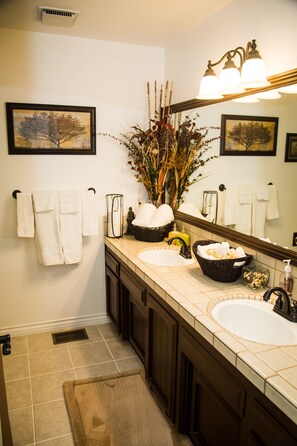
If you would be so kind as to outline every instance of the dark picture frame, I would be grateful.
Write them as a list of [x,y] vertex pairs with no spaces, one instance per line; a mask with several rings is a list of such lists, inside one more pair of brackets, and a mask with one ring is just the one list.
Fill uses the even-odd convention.
[[297,162],[297,133],[287,133],[286,137],[285,156],[285,162]]
[[8,149],[8,154],[46,154],[79,155],[96,155],[96,108],[85,106],[54,105],[42,104],[13,103],[6,102]]
[[278,127],[278,117],[248,116],[234,115],[221,115],[221,131],[220,154],[224,156],[275,156],[276,152]]

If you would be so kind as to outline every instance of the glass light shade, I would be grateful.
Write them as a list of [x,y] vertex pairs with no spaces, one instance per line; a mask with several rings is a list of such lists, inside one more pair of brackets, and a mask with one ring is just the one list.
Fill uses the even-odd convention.
[[219,94],[219,82],[218,78],[214,75],[206,75],[201,79],[199,92],[197,97],[195,98],[200,99],[218,99],[222,98],[221,94]]
[[290,85],[283,87],[279,88],[279,90],[281,93],[296,94],[297,94],[297,84],[292,84],[294,85]]
[[260,99],[268,99],[270,100],[277,99],[281,98],[281,94],[279,93],[277,89],[273,90],[271,90],[260,93],[256,96]]
[[225,68],[221,71],[219,79],[219,89],[220,93],[224,95],[227,94],[235,94],[244,92],[245,90],[239,85],[241,80],[240,78],[240,74],[238,69],[234,67],[235,68]]
[[233,102],[242,103],[256,103],[260,102],[257,96],[258,95],[249,95],[251,96],[246,96],[239,98],[234,99],[232,100]]
[[242,67],[241,78],[241,86],[245,88],[254,88],[263,87],[271,84],[267,80],[266,75],[266,71],[264,63],[261,58],[250,58],[245,61]]

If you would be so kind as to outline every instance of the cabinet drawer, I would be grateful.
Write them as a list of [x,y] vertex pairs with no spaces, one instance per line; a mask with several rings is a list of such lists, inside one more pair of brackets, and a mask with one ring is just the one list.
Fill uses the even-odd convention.
[[125,269],[121,268],[120,275],[121,282],[129,291],[132,295],[144,305],[146,305],[145,290],[145,288],[128,272]]
[[106,252],[105,257],[106,263],[108,267],[109,267],[112,272],[118,276],[119,276],[120,272],[120,265],[118,261],[108,252]]

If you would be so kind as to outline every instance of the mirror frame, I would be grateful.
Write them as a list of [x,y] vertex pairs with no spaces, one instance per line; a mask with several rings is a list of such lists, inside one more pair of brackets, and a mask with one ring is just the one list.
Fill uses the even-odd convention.
[[[297,267],[297,252],[274,244],[263,241],[255,237],[248,235],[239,232],[189,215],[178,211],[174,211],[175,219],[179,220],[217,235],[225,239],[231,240],[267,255],[280,260],[291,258],[291,263]],[[182,102],[176,103],[171,106],[171,113],[176,113],[228,101],[237,98],[290,85],[297,83],[297,68],[292,70],[268,77],[270,84],[269,86],[263,88],[251,89],[244,93],[233,95],[229,95],[217,100],[205,100],[193,99]]]

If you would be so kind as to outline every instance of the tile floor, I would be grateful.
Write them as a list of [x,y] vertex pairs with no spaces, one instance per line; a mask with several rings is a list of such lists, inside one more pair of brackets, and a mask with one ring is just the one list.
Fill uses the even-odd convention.
[[65,381],[106,375],[141,367],[141,364],[130,345],[119,338],[112,324],[103,324],[101,325],[85,327],[89,337],[88,340],[65,343],[57,345],[53,345],[51,333],[42,333],[25,336],[16,337],[12,339],[12,351],[11,355],[3,357],[4,369],[10,420],[14,446],[70,446],[74,445],[63,395],[62,385]]

